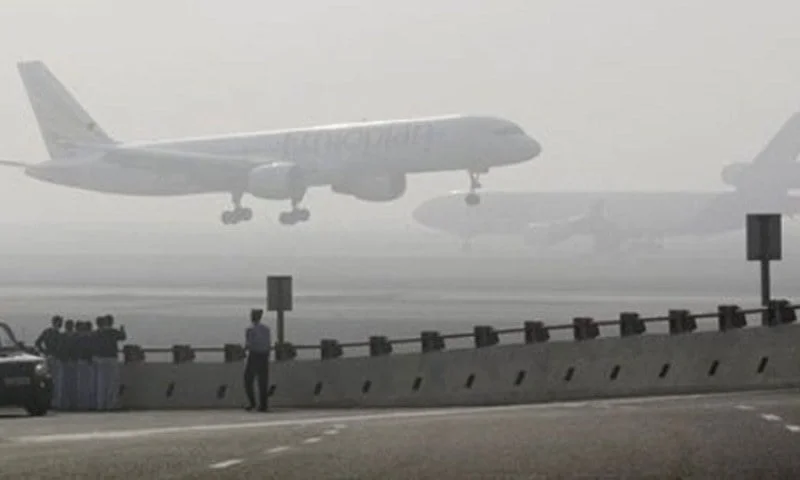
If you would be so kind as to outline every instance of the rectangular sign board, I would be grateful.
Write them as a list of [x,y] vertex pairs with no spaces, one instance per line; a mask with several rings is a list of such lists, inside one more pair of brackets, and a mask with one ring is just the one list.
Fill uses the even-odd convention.
[[782,252],[782,247],[781,214],[748,214],[746,227],[747,231],[747,261],[777,260],[781,260]]
[[292,283],[292,276],[269,276],[267,279],[267,311],[291,311],[293,306]]

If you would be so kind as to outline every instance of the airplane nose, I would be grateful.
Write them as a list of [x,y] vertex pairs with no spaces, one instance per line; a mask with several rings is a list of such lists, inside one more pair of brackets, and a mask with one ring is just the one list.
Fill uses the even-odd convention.
[[536,140],[529,136],[525,134],[523,141],[523,150],[525,153],[525,160],[534,158],[540,154],[542,150],[541,145]]

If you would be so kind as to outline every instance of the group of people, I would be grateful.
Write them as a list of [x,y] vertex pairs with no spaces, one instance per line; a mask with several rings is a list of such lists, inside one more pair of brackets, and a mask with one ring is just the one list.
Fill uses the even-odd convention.
[[36,348],[45,355],[53,380],[52,408],[57,410],[104,411],[118,408],[120,378],[119,357],[119,343],[127,338],[124,325],[118,329],[114,327],[114,318],[111,314],[98,317],[95,322],[68,319],[64,321],[63,317],[57,315],[52,318],[51,326],[43,331],[35,342]]
[[[59,314],[51,319],[51,326],[44,330],[35,341],[35,346],[46,358],[53,380],[52,408],[56,410],[105,411],[119,408],[120,365],[119,358],[119,342],[127,340],[125,327],[114,328],[114,318],[111,314],[97,317],[94,325],[88,321],[65,320]],[[251,326],[247,328],[245,336],[245,347],[248,354],[244,375],[245,391],[248,403],[247,410],[268,411],[269,360],[271,347],[271,333],[269,328],[261,322],[263,310],[252,310],[251,315]],[[255,395],[254,382],[259,386],[258,399]]]

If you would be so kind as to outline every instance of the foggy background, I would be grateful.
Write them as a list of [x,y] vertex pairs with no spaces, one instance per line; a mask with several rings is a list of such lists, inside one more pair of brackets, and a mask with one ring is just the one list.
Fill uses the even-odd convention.
[[[109,135],[120,140],[143,140],[308,126],[327,123],[458,113],[494,114],[514,120],[543,145],[543,153],[532,162],[493,171],[482,178],[485,190],[721,190],[720,168],[731,162],[749,162],[800,104],[799,5],[791,1],[673,1],[669,2],[520,0],[294,1],[82,1],[6,0],[0,18],[0,159],[44,161],[46,152],[16,69],[16,61],[42,59]],[[358,319],[346,333],[366,335],[370,320],[383,319],[400,329],[415,329],[433,316],[437,321],[485,318],[486,313],[515,322],[545,307],[532,296],[512,312],[488,302],[513,285],[519,295],[571,292],[547,312],[568,319],[577,299],[603,295],[604,303],[584,308],[601,314],[660,299],[651,309],[661,312],[667,290],[691,303],[715,306],[714,294],[752,301],[757,298],[757,269],[744,261],[743,237],[738,233],[698,244],[682,245],[658,258],[603,265],[583,257],[502,262],[485,258],[525,255],[521,242],[480,240],[472,259],[461,256],[458,240],[415,225],[410,212],[424,200],[469,186],[466,172],[412,175],[404,198],[380,205],[314,188],[305,198],[312,220],[287,229],[276,218],[289,202],[243,201],[256,212],[253,221],[231,227],[222,225],[218,216],[231,205],[228,195],[162,198],[108,196],[40,183],[11,168],[0,170],[0,314],[30,330],[63,305],[75,316],[92,317],[110,309],[139,324],[138,336],[165,343],[181,340],[189,325],[220,325],[220,318],[242,318],[195,341],[238,339],[245,311],[263,300],[263,276],[269,273],[297,274],[298,292],[326,291],[331,297],[317,297],[319,312],[299,298],[297,317],[309,322],[308,338],[325,334],[318,321],[326,317]],[[165,303],[141,289],[157,286],[197,291],[198,284],[212,292],[227,287],[244,294],[227,310],[199,309],[191,294]],[[473,300],[484,299],[484,311],[442,294],[436,304],[461,310],[433,311],[398,293],[463,285],[466,277]],[[376,307],[371,303],[336,304],[345,292],[369,287],[401,295]],[[457,260],[420,263],[352,260],[360,255],[452,257]],[[790,268],[793,248],[786,243],[786,260],[775,273],[786,295],[799,285]],[[706,259],[677,263],[669,258],[685,250]],[[124,294],[103,292],[111,284],[141,288]],[[332,257],[329,263],[301,259],[310,256]],[[143,333],[145,320],[160,328]],[[73,289],[59,297],[55,285]],[[634,287],[646,292],[630,298]]]

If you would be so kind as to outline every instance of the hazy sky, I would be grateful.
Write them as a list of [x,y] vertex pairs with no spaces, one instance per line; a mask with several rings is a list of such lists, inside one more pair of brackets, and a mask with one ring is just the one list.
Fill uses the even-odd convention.
[[[302,126],[333,122],[451,113],[486,113],[514,119],[543,144],[543,154],[534,162],[489,173],[484,179],[486,189],[669,188],[722,188],[718,171],[725,163],[749,160],[800,104],[800,5],[795,1],[676,0],[670,1],[614,0],[419,0],[297,1],[142,0],[5,0],[0,18],[0,156],[34,162],[47,157],[15,67],[19,59],[43,59],[108,133],[124,141]],[[230,205],[227,196],[148,199],[108,196],[38,183],[13,170],[0,170],[0,222],[192,222],[220,228],[219,213]],[[468,186],[466,173],[411,176],[407,197],[392,204],[369,204],[319,188],[306,197],[313,217],[303,230],[370,225],[411,226],[410,210],[426,198]],[[286,204],[245,198],[256,214],[255,221],[235,228],[266,230],[279,228],[275,216]]]

